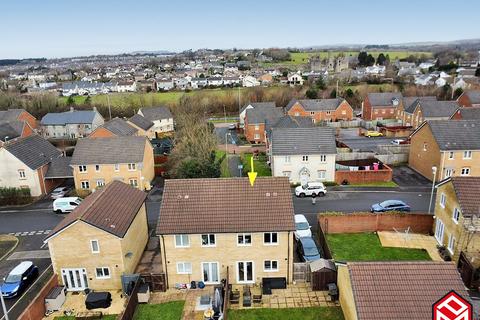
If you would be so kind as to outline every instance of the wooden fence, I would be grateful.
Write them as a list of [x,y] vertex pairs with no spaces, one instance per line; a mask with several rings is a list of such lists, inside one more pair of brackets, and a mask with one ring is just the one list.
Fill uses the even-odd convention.
[[163,273],[159,273],[155,274],[151,273],[146,273],[140,275],[144,282],[149,285],[151,291],[153,292],[158,291],[165,292],[166,290],[166,283],[165,274]]
[[138,305],[138,293],[140,286],[142,282],[139,278],[135,284],[128,298],[125,306],[125,310],[118,316],[117,320],[132,320],[134,316],[136,309]]

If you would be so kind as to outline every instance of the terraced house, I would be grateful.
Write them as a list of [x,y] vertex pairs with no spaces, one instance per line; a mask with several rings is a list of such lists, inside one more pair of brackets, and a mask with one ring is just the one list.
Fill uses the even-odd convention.
[[428,179],[433,180],[435,174],[435,181],[439,181],[452,176],[480,176],[480,122],[477,120],[437,120],[435,121],[427,121],[420,125],[410,136],[411,140],[409,159],[409,166],[416,171]]
[[311,117],[314,123],[317,123],[321,121],[328,121],[328,122],[341,120],[348,121],[353,119],[353,109],[345,99],[341,98],[337,98],[333,99],[318,99],[302,100],[292,99],[286,107],[285,110],[288,115],[295,116]]
[[93,111],[80,110],[82,111],[75,111],[72,106],[69,111],[58,113],[47,113],[41,120],[42,133],[45,138],[66,138],[75,139],[85,137],[92,133],[96,128],[104,124],[104,119],[94,106]]
[[388,93],[369,93],[362,103],[362,118],[367,121],[376,120],[395,119],[397,114],[397,108],[401,105],[403,97],[401,93],[393,92]]
[[458,103],[454,101],[437,101],[435,97],[410,97],[403,99],[404,103],[399,108],[397,112],[399,116],[398,119],[402,121],[404,125],[411,126],[415,129],[421,125],[424,121],[433,120],[449,120],[459,107]]
[[150,190],[150,184],[154,177],[154,170],[153,147],[146,137],[138,136],[116,136],[118,137],[80,139],[77,144],[71,160],[70,164],[73,169],[73,173],[76,190],[93,191],[114,180],[122,181],[142,190]]
[[184,179],[166,180],[157,229],[162,253],[162,265],[170,288],[174,288],[176,284],[185,284],[194,281],[202,281],[208,285],[217,284],[227,277],[227,268],[230,284],[247,284],[274,283],[275,286],[284,287],[292,281],[294,214],[290,185],[287,178],[265,177],[258,177],[252,187],[247,178],[203,179]]

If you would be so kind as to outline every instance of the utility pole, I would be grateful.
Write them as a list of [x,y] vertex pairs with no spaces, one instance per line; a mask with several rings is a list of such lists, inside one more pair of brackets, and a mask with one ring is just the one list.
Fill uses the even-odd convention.
[[4,315],[4,319],[7,320],[9,320],[8,314],[8,310],[7,310],[3,296],[3,294],[1,290],[1,286],[0,288],[0,298],[1,302]]

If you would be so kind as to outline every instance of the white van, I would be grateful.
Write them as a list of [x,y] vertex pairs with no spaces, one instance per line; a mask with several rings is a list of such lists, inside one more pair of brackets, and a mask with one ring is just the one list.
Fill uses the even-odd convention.
[[53,211],[58,214],[71,212],[81,203],[82,199],[78,197],[63,197],[65,198],[60,198],[55,200],[53,203]]

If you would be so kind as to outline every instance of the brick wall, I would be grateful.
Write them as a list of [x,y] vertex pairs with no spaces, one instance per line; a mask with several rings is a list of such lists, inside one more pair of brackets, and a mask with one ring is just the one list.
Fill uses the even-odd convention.
[[383,214],[359,213],[357,214],[319,215],[318,219],[321,227],[325,234],[332,233],[357,233],[383,231],[394,231],[393,227],[399,230],[405,230],[410,226],[410,232],[415,233],[429,234],[431,232],[433,224],[433,216],[428,214],[420,214],[416,213],[400,214],[390,213]]
[[379,182],[387,182],[392,181],[392,170],[387,167],[389,169],[383,169],[375,171],[371,170],[367,171],[364,170],[360,171],[344,171],[340,170],[335,172],[335,182],[340,185],[345,179],[350,184],[364,183]]
[[44,300],[52,288],[58,285],[58,279],[56,275],[52,275],[52,276],[41,290],[40,292],[33,300],[24,311],[18,318],[18,320],[34,320],[43,319],[45,312],[45,302]]

